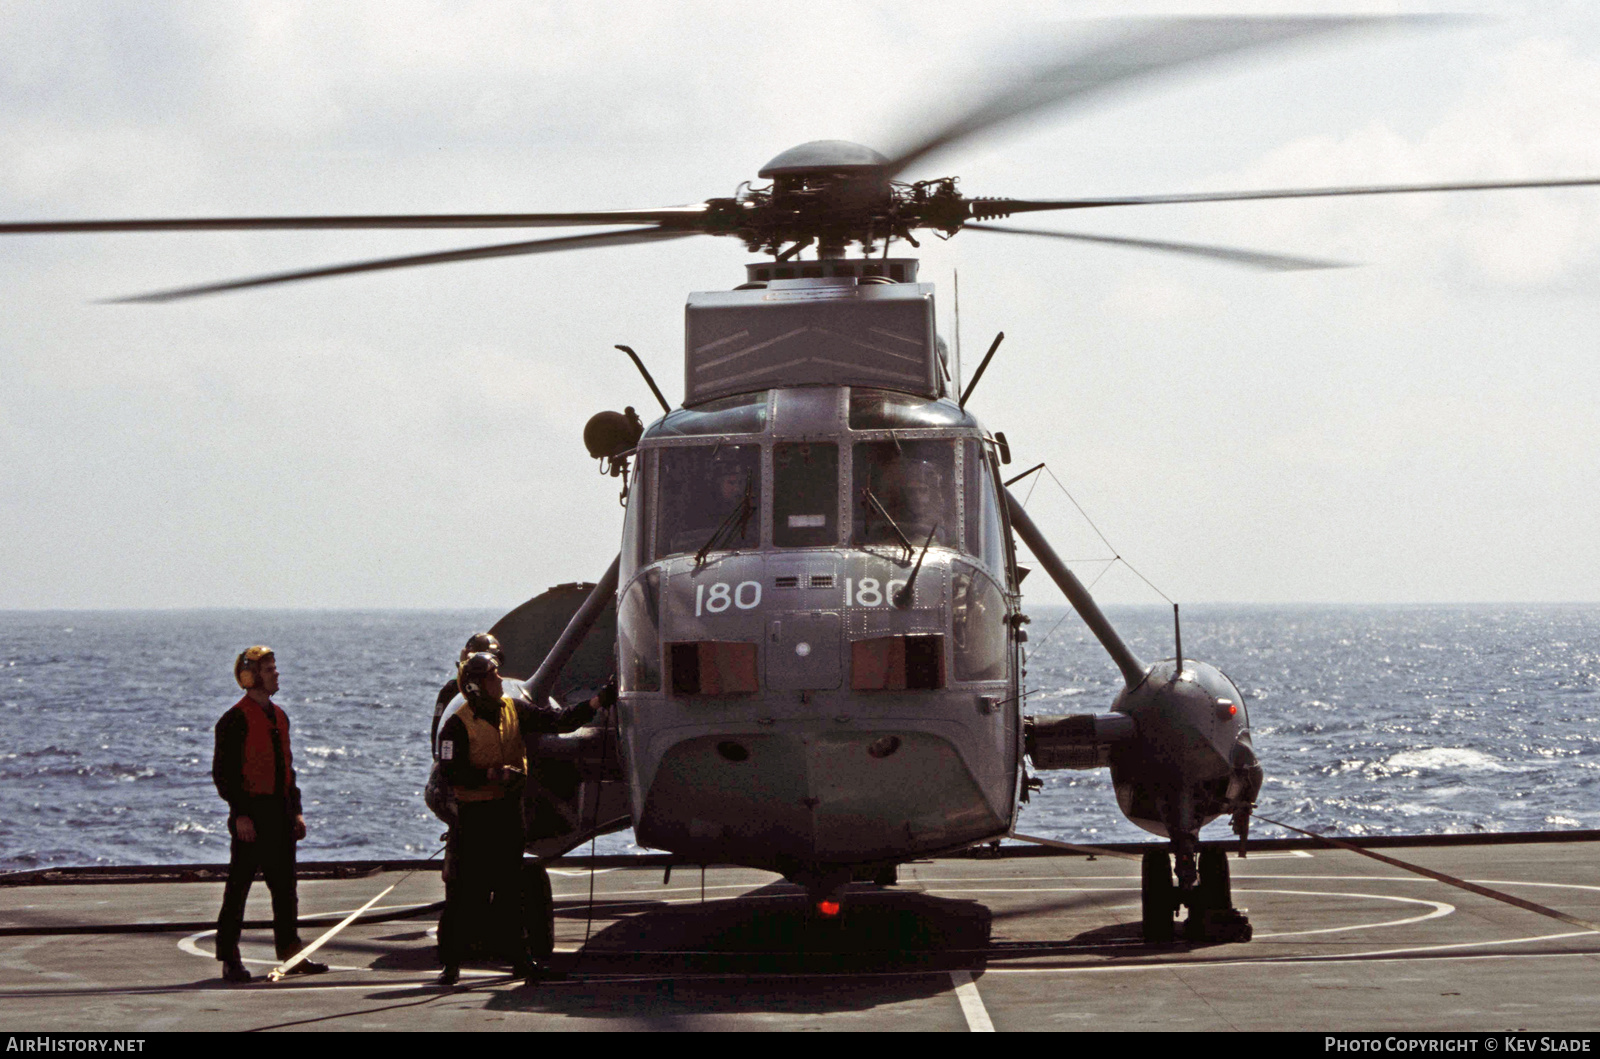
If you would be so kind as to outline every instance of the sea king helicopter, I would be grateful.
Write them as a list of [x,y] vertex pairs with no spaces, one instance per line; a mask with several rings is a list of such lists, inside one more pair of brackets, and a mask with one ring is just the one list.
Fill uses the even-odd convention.
[[[1010,448],[965,408],[983,368],[957,393],[935,325],[934,290],[911,257],[890,256],[891,245],[968,230],[1119,244],[1267,269],[1315,268],[1324,262],[1213,246],[1104,237],[991,223],[1016,214],[1161,204],[1593,185],[1595,178],[1347,187],[1041,200],[966,196],[955,178],[902,179],[931,156],[1028,114],[1082,103],[1169,71],[1333,31],[1414,21],[1383,18],[1213,18],[1146,21],[1104,42],[1062,54],[980,97],[887,154],[853,143],[820,140],[782,151],[731,196],[668,208],[555,213],[213,218],[3,223],[0,233],[606,226],[606,231],[337,265],[146,294],[121,301],[159,302],[344,274],[715,235],[734,237],[759,256],[734,289],[690,293],[685,312],[684,399],[674,408],[635,357],[664,414],[645,425],[632,409],[595,415],[584,433],[589,452],[622,481],[626,511],[619,554],[597,583],[560,586],[511,612],[494,628],[534,702],[617,677],[621,700],[606,726],[539,739],[537,779],[529,785],[530,852],[552,856],[604,831],[631,825],[639,843],[696,863],[738,864],[777,872],[806,888],[819,914],[835,914],[851,879],[890,880],[898,863],[991,842],[1012,833],[1034,769],[1109,767],[1120,811],[1168,844],[1142,861],[1143,932],[1150,941],[1170,940],[1183,907],[1190,936],[1244,940],[1249,924],[1230,907],[1227,860],[1218,846],[1199,847],[1201,828],[1226,815],[1243,844],[1262,776],[1240,687],[1217,667],[1182,654],[1148,662],[1129,648],[1003,481]],[[1025,623],[1018,539],[1065,595],[1119,670],[1125,685],[1104,713],[1062,717],[1024,715]]]

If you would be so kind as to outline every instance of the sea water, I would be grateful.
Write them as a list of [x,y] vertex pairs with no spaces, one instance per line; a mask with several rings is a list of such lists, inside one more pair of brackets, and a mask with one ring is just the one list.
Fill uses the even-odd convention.
[[[424,858],[438,848],[442,827],[423,806],[421,792],[431,764],[428,731],[434,697],[466,636],[499,617],[488,611],[0,612],[0,871],[52,865],[214,862],[227,860],[225,810],[209,778],[215,720],[240,696],[230,671],[235,653],[254,642],[275,647],[283,686],[275,700],[289,712],[309,831],[302,860]],[[1197,606],[1184,609],[1184,655],[1220,666],[1243,690],[1256,747],[1266,773],[1259,811],[1300,827],[1343,835],[1448,833],[1600,828],[1600,605],[1476,606]],[[1077,617],[1065,608],[1031,607],[1027,713],[1101,713],[1114,700],[1121,678]],[[1117,811],[1106,771],[1049,771],[1019,820],[1018,831],[1080,843],[1147,838]],[[1135,652],[1150,660],[1172,655],[1171,613],[1154,607],[1107,609]],[[598,852],[638,852],[630,832],[599,838]],[[1227,837],[1226,822],[1217,822],[1203,836]],[[1254,835],[1284,833],[1258,822]]]

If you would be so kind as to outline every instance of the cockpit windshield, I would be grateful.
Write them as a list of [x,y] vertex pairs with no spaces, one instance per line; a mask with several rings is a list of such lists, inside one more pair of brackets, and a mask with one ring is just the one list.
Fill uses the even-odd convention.
[[955,470],[955,441],[945,439],[858,442],[853,449],[852,544],[904,547],[903,538],[919,550],[933,532],[932,543],[955,547],[961,536]]
[[710,546],[712,551],[755,548],[760,542],[761,480],[761,446],[720,444],[689,447],[670,447],[659,450],[657,520],[654,552],[657,559],[684,553],[695,554]]

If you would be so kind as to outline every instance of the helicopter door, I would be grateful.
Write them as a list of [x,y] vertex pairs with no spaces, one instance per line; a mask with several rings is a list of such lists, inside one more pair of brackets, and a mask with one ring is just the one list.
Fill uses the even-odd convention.
[[841,684],[841,618],[836,612],[788,613],[768,621],[767,666],[767,689],[774,691],[836,690]]

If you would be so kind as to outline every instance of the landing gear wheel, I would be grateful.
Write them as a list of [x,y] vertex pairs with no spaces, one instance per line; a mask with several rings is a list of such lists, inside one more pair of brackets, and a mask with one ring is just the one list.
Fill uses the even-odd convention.
[[1169,855],[1164,851],[1143,853],[1141,878],[1142,928],[1144,940],[1151,944],[1170,944],[1174,938],[1174,917],[1176,910],[1175,892]]
[[1225,851],[1214,848],[1208,848],[1201,851],[1198,864],[1199,876],[1196,893],[1200,906],[1207,910],[1232,908],[1230,872]]
[[524,866],[523,889],[523,903],[529,956],[536,961],[543,961],[549,958],[554,948],[553,896],[548,872],[541,864],[534,862]]
[[1245,916],[1232,907],[1230,873],[1225,852],[1219,848],[1204,849],[1199,856],[1199,877],[1189,915],[1185,923],[1185,936],[1190,941],[1220,943],[1249,941],[1253,936],[1253,928]]

